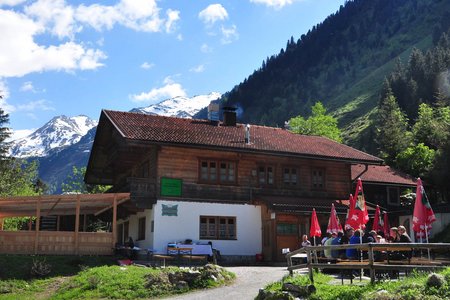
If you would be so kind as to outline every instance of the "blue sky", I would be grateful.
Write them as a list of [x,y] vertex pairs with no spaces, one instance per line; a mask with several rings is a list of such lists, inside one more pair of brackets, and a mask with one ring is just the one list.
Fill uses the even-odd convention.
[[0,101],[1,107],[10,114],[10,125],[17,137],[39,127],[56,115],[73,116],[83,114],[97,120],[102,108],[127,111],[132,108],[146,106],[174,96],[192,96],[216,91],[223,93],[242,81],[256,69],[260,67],[265,58],[279,52],[291,36],[296,40],[313,26],[338,10],[345,0],[234,0],[214,1],[158,0],[73,1],[55,0],[0,0],[0,89],[5,98]]

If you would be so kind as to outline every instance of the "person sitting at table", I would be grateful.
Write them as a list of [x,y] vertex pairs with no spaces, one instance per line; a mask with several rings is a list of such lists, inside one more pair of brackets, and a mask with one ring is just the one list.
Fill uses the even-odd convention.
[[301,247],[306,247],[311,246],[311,242],[309,240],[307,235],[305,233],[302,237],[302,240]]
[[[341,240],[343,236],[343,232],[338,232],[337,236],[335,237],[331,243],[331,245],[339,245],[341,244]],[[340,258],[341,256],[341,250],[332,250],[331,252],[331,256],[334,258]]]
[[[353,248],[348,248],[350,249],[346,249],[346,257],[349,259],[359,259],[358,253],[357,249]],[[359,230],[356,230],[351,238],[350,237],[349,244],[360,244],[361,242],[360,234],[361,236],[361,234]]]
[[406,232],[406,228],[402,225],[398,227],[398,232],[400,236],[399,238],[399,242],[404,243],[411,243],[412,241],[408,234]]
[[400,236],[397,227],[391,227],[390,232],[389,238],[389,242],[394,243],[398,243],[400,240]]
[[[327,246],[331,246],[333,241],[337,236],[337,235],[334,231],[333,233],[329,234],[330,236],[326,241],[324,245]],[[327,248],[325,249],[324,250],[324,256],[327,258],[332,258],[331,252],[331,248]]]

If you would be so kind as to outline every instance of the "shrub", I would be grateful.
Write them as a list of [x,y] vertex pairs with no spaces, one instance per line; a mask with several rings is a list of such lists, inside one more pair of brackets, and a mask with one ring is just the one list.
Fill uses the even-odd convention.
[[36,277],[41,278],[47,276],[51,271],[51,265],[45,261],[47,260],[45,259],[42,260],[34,259],[32,263],[31,270],[30,272],[33,277]]
[[445,283],[445,277],[439,274],[433,273],[429,275],[426,282],[426,286],[430,288],[431,287],[439,288],[443,286]]

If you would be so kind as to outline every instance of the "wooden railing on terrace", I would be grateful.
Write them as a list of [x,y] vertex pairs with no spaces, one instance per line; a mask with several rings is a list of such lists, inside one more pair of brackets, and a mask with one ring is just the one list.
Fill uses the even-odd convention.
[[[40,231],[37,236],[35,231],[0,231],[0,254],[39,254],[62,255],[113,255],[113,234],[110,232],[82,232],[46,231]],[[75,238],[78,233],[78,239]]]
[[[371,284],[375,282],[376,274],[376,270],[391,271],[403,270],[407,271],[416,269],[429,270],[444,268],[450,264],[450,260],[434,259],[430,258],[429,251],[436,252],[450,251],[450,243],[431,243],[427,244],[419,243],[389,243],[385,244],[371,243],[365,243],[365,244],[314,246],[305,247],[288,253],[286,257],[289,271],[291,276],[296,269],[308,268],[310,280],[314,283],[313,272],[313,268],[334,269],[342,270],[367,269],[370,271]],[[332,251],[350,249],[358,249],[358,256],[361,250],[367,252],[367,258],[358,260],[334,259],[332,264],[330,260],[317,259],[318,253],[328,248]],[[413,251],[423,251],[423,258],[414,257],[403,260],[389,260],[389,256],[381,261],[375,261],[374,251],[385,252],[388,254],[399,251]],[[295,258],[306,253],[307,263],[295,264]]]

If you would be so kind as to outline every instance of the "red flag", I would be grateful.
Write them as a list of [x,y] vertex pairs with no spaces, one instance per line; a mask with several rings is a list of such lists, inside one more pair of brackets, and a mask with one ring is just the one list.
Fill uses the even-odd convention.
[[316,236],[320,237],[321,235],[321,231],[320,227],[316,213],[315,209],[313,208],[312,216],[311,218],[310,233],[310,237],[314,237]]
[[349,217],[347,221],[350,226],[355,229],[359,229],[364,228],[364,226],[369,220],[367,207],[366,206],[361,179],[359,177],[356,187],[353,203],[354,204],[350,209]]
[[339,226],[340,225],[338,220],[337,215],[334,204],[333,202],[332,205],[330,216],[328,223],[327,229],[327,233],[335,233],[337,234],[340,230],[341,229],[342,231],[342,226],[340,229]]
[[344,224],[345,230],[351,229],[349,228],[353,228],[352,227],[349,223],[349,218],[350,212],[352,207],[354,207],[354,203],[353,201],[354,199],[352,194],[350,194],[349,199],[349,208],[347,212],[345,226]]
[[377,232],[381,229],[380,222],[380,209],[378,205],[377,204],[375,214],[373,222],[372,231],[373,229],[376,233]]
[[383,229],[386,240],[390,235],[390,226],[387,212],[383,212],[384,216],[383,225]]
[[416,197],[413,216],[413,231],[418,232],[425,231],[425,225],[427,229],[431,229],[431,225],[436,219],[433,211],[427,197],[420,178],[418,178],[417,183],[416,193]]

